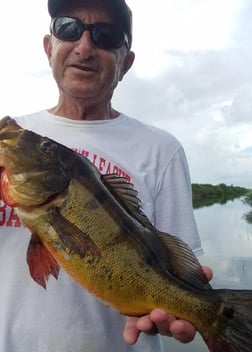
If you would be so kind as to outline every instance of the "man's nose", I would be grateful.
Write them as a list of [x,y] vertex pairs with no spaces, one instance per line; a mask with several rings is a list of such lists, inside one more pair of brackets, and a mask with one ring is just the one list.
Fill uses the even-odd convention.
[[95,51],[96,50],[96,46],[93,41],[92,38],[91,34],[89,30],[84,30],[81,37],[80,38],[77,42],[75,48],[75,52],[84,57],[88,57],[92,55]]

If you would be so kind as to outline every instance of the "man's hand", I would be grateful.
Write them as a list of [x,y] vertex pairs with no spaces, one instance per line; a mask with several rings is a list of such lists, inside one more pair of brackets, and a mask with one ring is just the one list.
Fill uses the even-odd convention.
[[[136,342],[141,332],[143,332],[149,335],[155,335],[158,333],[167,336],[171,336],[183,343],[191,342],[194,338],[196,331],[193,325],[186,321],[178,319],[162,310],[157,308],[155,309],[148,315],[140,317],[128,317],[123,334],[125,342],[131,345]],[[203,269],[209,281],[211,280],[213,275],[212,270],[208,267],[204,266]]]

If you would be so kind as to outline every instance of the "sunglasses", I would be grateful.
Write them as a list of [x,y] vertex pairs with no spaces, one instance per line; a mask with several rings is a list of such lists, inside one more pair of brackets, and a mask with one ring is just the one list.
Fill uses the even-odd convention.
[[53,19],[51,23],[51,31],[55,37],[63,41],[75,41],[80,39],[84,31],[87,30],[89,31],[93,42],[98,48],[107,50],[116,49],[120,48],[124,43],[129,50],[129,41],[127,35],[117,26],[112,24],[106,23],[101,23],[87,24],[83,23],[80,19],[74,17],[64,16],[60,16]]

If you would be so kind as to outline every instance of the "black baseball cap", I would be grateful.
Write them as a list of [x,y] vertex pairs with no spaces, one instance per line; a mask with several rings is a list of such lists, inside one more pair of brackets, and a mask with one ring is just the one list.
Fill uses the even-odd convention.
[[72,6],[76,4],[85,7],[95,6],[100,7],[108,11],[108,12],[112,17],[114,24],[118,25],[121,29],[128,37],[129,43],[129,47],[131,47],[132,39],[132,13],[130,9],[124,0],[48,0],[48,11],[51,17],[54,18],[60,15],[61,11]]

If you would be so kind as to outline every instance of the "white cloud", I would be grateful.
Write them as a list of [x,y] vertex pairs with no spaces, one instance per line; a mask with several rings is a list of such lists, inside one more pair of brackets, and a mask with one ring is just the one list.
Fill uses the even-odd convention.
[[189,51],[199,51],[212,49],[214,50],[227,47],[231,41],[232,30],[235,24],[235,15],[240,7],[241,1],[239,0],[179,0],[156,0],[154,6],[153,1],[147,0],[127,1],[134,11],[133,18],[137,26],[133,27],[134,33],[133,48],[137,48],[136,71],[140,77],[153,77],[171,64],[170,59],[164,52],[168,50]]
[[[230,123],[248,123],[252,124],[252,80],[251,83],[247,82],[247,84],[239,89],[234,97],[234,98],[231,105],[228,109],[225,110],[225,114]],[[252,134],[250,137],[252,144]]]

